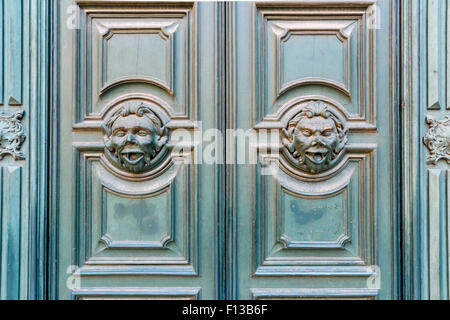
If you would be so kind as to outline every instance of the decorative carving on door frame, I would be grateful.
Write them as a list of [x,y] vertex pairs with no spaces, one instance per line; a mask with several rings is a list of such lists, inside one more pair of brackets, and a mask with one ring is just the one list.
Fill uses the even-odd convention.
[[429,129],[424,138],[423,141],[429,151],[429,154],[427,160],[428,164],[436,165],[439,160],[446,160],[448,164],[450,161],[450,116],[446,116],[443,120],[436,120],[432,117],[428,116],[426,120],[428,125]]
[[16,160],[25,160],[25,154],[21,150],[23,144],[26,139],[25,131],[21,120],[23,119],[25,113],[23,110],[16,112],[10,116],[8,116],[2,113],[0,115],[0,160],[2,160],[5,156],[10,155]]

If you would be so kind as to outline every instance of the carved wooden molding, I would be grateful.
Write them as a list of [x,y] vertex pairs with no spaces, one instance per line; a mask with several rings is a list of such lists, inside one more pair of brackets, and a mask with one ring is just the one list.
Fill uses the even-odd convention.
[[21,121],[24,116],[24,111],[19,111],[10,116],[7,116],[3,114],[0,114],[0,161],[7,155],[11,155],[15,160],[24,160],[26,155],[20,150],[26,138],[25,131],[23,125]]
[[445,160],[450,164],[450,117],[446,116],[443,120],[436,120],[429,116],[426,121],[429,127],[429,129],[423,140],[429,151],[429,154],[427,160],[428,164],[436,165],[439,160]]

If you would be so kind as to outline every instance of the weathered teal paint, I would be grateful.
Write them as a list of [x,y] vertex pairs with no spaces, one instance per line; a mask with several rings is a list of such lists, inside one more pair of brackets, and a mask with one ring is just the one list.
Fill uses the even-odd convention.
[[23,57],[23,45],[24,41],[23,22],[23,1],[12,1],[4,0],[4,6],[5,14],[3,18],[5,26],[4,30],[5,58],[5,77],[8,79],[6,89],[5,97],[7,100],[8,105],[22,105],[23,75],[23,65],[22,61],[19,57]]
[[[448,115],[449,97],[449,64],[447,59],[450,51],[449,22],[450,5],[445,1],[435,1],[415,0],[402,2],[402,71],[402,107],[401,112],[402,142],[401,146],[403,171],[401,184],[402,196],[402,225],[403,245],[402,249],[403,261],[402,277],[403,281],[403,297],[407,299],[448,299],[449,293],[448,214],[450,210],[448,203],[447,175],[448,165],[444,160],[435,163],[428,161],[430,152],[424,144],[424,137],[430,133],[427,123],[427,118],[431,117],[437,120],[442,120]],[[434,138],[432,133],[430,139]]]
[[2,194],[3,198],[3,222],[5,227],[2,239],[3,248],[2,253],[2,258],[3,264],[2,269],[4,270],[2,283],[6,284],[2,288],[4,297],[9,300],[15,300],[19,298],[20,294],[20,252],[21,247],[20,243],[21,229],[21,220],[22,204],[21,206],[22,171],[22,167],[11,167],[2,169],[3,190]]
[[[4,44],[3,46],[4,38],[4,24],[3,19],[0,19],[0,61],[4,61]],[[3,63],[0,63],[0,74],[2,75],[0,78],[0,105],[3,105],[4,101],[4,75],[3,77],[4,72],[4,68]],[[4,8],[3,1],[0,1],[0,17],[4,17]]]
[[48,109],[49,83],[48,79],[49,71],[49,2],[45,0],[1,0],[0,5],[0,38],[2,39],[0,47],[0,113],[8,116],[22,110],[25,115],[21,120],[25,129],[26,139],[20,151],[24,153],[26,160],[15,160],[7,155],[0,162],[1,179],[0,212],[1,227],[0,276],[0,299],[42,299],[46,297],[46,245],[47,183],[49,142]]
[[[378,1],[377,5],[381,18],[380,28],[372,30],[361,22],[353,22],[355,12],[366,12],[370,9],[364,4],[348,6],[341,2],[337,17],[332,5],[283,4],[273,5],[238,3],[231,3],[230,36],[234,45],[230,55],[230,86],[232,93],[229,102],[230,114],[229,127],[244,129],[278,127],[278,120],[294,106],[285,107],[298,97],[324,97],[340,102],[350,114],[362,114],[366,123],[349,135],[349,148],[355,143],[359,143],[360,153],[367,155],[363,164],[351,161],[345,169],[320,183],[312,177],[302,178],[305,174],[283,169],[277,178],[262,174],[262,166],[236,166],[230,169],[232,192],[230,235],[235,256],[229,260],[230,272],[235,282],[232,297],[242,299],[259,297],[261,290],[265,297],[280,298],[286,297],[299,298],[306,297],[309,289],[317,297],[329,297],[331,286],[344,295],[348,288],[360,288],[348,296],[375,296],[382,299],[394,299],[399,297],[398,268],[397,208],[396,185],[398,174],[395,155],[398,139],[393,128],[396,123],[397,89],[394,77],[396,68],[395,51],[396,28],[392,22],[398,10],[391,1]],[[283,201],[286,193],[309,200],[311,209],[318,199],[322,200],[319,209],[332,214],[329,197],[336,195],[337,191],[345,191],[346,197],[340,215],[348,229],[341,233],[350,240],[338,236],[332,241],[289,241],[292,230],[283,230],[283,222],[292,211]],[[313,37],[330,51],[316,54],[301,53],[315,58],[308,62],[309,68],[288,67],[301,63],[293,53],[283,55],[283,49],[291,42],[300,46],[304,34],[313,47],[303,47],[303,51],[324,50],[309,39]],[[328,240],[335,231],[327,226],[332,220],[331,216],[323,215],[315,223],[316,229]],[[343,50],[349,59],[338,59],[341,55],[327,35],[333,27],[339,29],[343,38],[339,50]],[[369,278],[375,274],[369,266],[379,266],[381,286],[379,291],[366,285]],[[351,67],[363,58],[365,63],[361,68]],[[350,257],[358,257],[364,262],[352,264]],[[295,202],[294,209],[305,205]],[[372,73],[368,65],[376,66]],[[281,120],[283,128],[288,120]],[[318,60],[320,54],[328,56]],[[363,32],[364,39],[358,38]]]
[[[54,212],[52,230],[54,251],[50,257],[58,263],[52,275],[52,298],[65,299],[82,299],[97,295],[109,295],[102,288],[106,286],[116,287],[117,295],[130,293],[132,287],[145,287],[144,296],[214,299],[222,295],[220,268],[224,267],[216,259],[222,255],[218,235],[222,212],[216,211],[219,186],[216,177],[221,169],[213,165],[177,165],[178,160],[150,178],[135,180],[141,172],[132,172],[115,160],[107,170],[108,164],[94,155],[105,150],[104,131],[98,123],[105,124],[123,103],[138,100],[145,103],[163,121],[173,120],[170,125],[183,125],[192,131],[193,121],[202,121],[203,130],[216,127],[221,101],[219,96],[220,80],[216,73],[218,49],[216,45],[216,4],[176,3],[167,7],[165,16],[160,15],[160,3],[136,7],[122,3],[97,4],[98,8],[104,10],[105,15],[99,17],[93,8],[80,3],[81,21],[79,30],[70,30],[64,22],[68,6],[72,5],[72,1],[61,1],[58,16],[59,45],[55,55],[59,62],[55,71],[58,92],[55,107],[58,111],[53,124],[59,143],[53,154],[60,169],[55,177],[59,186],[54,194],[58,208]],[[75,268],[81,275],[81,288],[68,288],[67,284]],[[127,19],[112,19],[118,14],[128,12]],[[148,59],[153,49],[159,52]],[[100,116],[95,123],[89,121]]]
[[[370,165],[376,165],[376,173],[363,172],[378,182],[365,194],[376,193],[374,216],[366,216],[364,230],[370,233],[370,220],[376,227],[365,248],[373,263],[381,267],[382,285],[380,292],[365,289],[368,273],[358,268],[343,272],[339,277],[321,274],[316,270],[285,269],[272,266],[260,268],[256,265],[268,251],[281,259],[285,253],[293,257],[305,247],[320,252],[321,246],[329,246],[332,251],[346,245],[350,255],[359,249],[343,237],[334,238],[341,230],[348,231],[355,227],[335,222],[341,211],[356,219],[360,217],[355,193],[359,180],[351,180],[347,191],[326,199],[326,206],[334,208],[333,215],[323,219],[316,199],[310,202],[314,220],[304,218],[301,213],[309,210],[304,198],[282,189],[267,177],[259,177],[260,166],[201,165],[182,177],[174,189],[139,202],[172,214],[176,221],[185,209],[175,195],[190,190],[189,212],[195,213],[190,221],[191,241],[201,252],[191,260],[193,268],[173,269],[171,275],[162,276],[168,269],[164,267],[144,270],[131,266],[124,268],[127,277],[112,268],[88,267],[83,289],[71,291],[66,288],[68,265],[81,265],[99,248],[86,227],[96,230],[114,230],[102,243],[114,254],[137,243],[123,242],[141,232],[127,220],[130,227],[125,232],[107,224],[124,219],[110,212],[119,201],[117,195],[94,193],[91,201],[87,201],[88,193],[98,186],[97,182],[84,187],[89,176],[81,177],[81,170],[93,173],[72,146],[72,125],[83,120],[85,113],[99,112],[106,102],[122,94],[140,92],[152,94],[171,102],[176,114],[187,114],[189,119],[203,120],[207,127],[225,128],[250,128],[268,114],[274,114],[287,100],[302,95],[322,95],[341,102],[351,114],[357,114],[371,96],[360,94],[358,74],[356,37],[351,36],[357,26],[346,26],[339,39],[328,34],[302,36],[295,32],[283,38],[278,54],[275,42],[268,42],[261,55],[255,54],[264,38],[264,21],[254,13],[264,7],[246,3],[186,4],[192,23],[166,26],[162,36],[151,33],[129,36],[120,32],[102,46],[83,43],[81,30],[67,30],[67,7],[72,1],[46,0],[0,0],[0,112],[7,114],[23,110],[27,139],[22,149],[26,156],[24,161],[13,161],[9,156],[0,161],[0,299],[28,299],[121,296],[124,288],[140,285],[150,272],[158,274],[156,282],[147,282],[145,290],[126,290],[127,296],[142,297],[227,298],[370,297],[379,292],[379,298],[446,299],[450,296],[449,240],[450,220],[449,172],[447,163],[426,164],[429,153],[422,140],[428,130],[425,120],[428,115],[442,120],[450,108],[450,41],[449,4],[445,1],[403,0],[400,8],[395,1],[377,1],[382,14],[381,27],[376,33],[376,117],[371,118],[370,107],[366,113],[372,131],[366,135],[356,132],[350,144],[373,134]],[[186,35],[180,32],[172,41],[173,52],[167,49],[165,40],[171,33],[187,29],[195,33],[187,57],[192,60],[197,49],[195,63],[186,65],[182,52]],[[80,71],[77,79],[74,70],[90,60],[84,53],[89,49],[110,51],[105,60]],[[252,235],[252,227],[278,225],[271,236],[283,235],[277,247],[264,248],[264,228]],[[147,249],[155,249],[163,236],[159,230],[153,234],[140,233]],[[337,50],[346,37],[350,39],[349,60],[345,62],[346,51]],[[104,204],[108,213],[87,214],[94,206]],[[264,65],[281,57],[280,74],[275,75],[274,65]],[[139,45],[145,45],[154,59],[145,59]],[[293,11],[279,3],[272,10]],[[276,33],[290,26],[269,26]],[[96,74],[101,63],[106,65],[104,74]],[[304,59],[312,61],[304,68],[297,62]],[[185,83],[184,75],[192,75],[195,70],[198,74]],[[181,230],[172,225],[176,237],[181,238]],[[174,256],[183,250],[172,245]],[[350,197],[352,206],[345,206],[345,197]],[[223,154],[228,154],[229,141],[223,147]],[[81,28],[93,21],[83,18]],[[201,273],[199,278],[189,276],[196,271]],[[134,205],[132,198],[121,204]],[[286,218],[276,212],[294,214]],[[168,221],[161,228],[172,228]],[[348,75],[342,66],[351,67]],[[126,53],[137,59],[127,60]],[[319,56],[321,63],[312,63]],[[320,228],[323,233],[310,232]]]

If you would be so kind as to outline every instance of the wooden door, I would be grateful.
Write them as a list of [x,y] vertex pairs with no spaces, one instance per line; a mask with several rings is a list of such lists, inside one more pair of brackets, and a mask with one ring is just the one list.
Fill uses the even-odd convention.
[[[144,1],[122,1],[60,0],[57,55],[57,120],[55,144],[57,170],[54,223],[56,232],[50,248],[57,265],[52,269],[54,297],[67,299],[116,298],[172,299],[397,298],[396,175],[395,92],[394,1],[299,1],[295,3],[155,3]],[[235,138],[257,137],[246,147],[235,143]],[[204,159],[213,153],[213,162]]]
[[[295,3],[230,3],[228,32],[234,46],[229,50],[229,114],[227,127],[243,129],[259,137],[250,144],[257,156],[256,165],[239,165],[230,167],[228,172],[229,212],[228,260],[229,272],[228,292],[231,297],[240,299],[375,298],[391,299],[397,296],[396,175],[396,112],[398,105],[395,100],[395,1],[302,1]],[[228,145],[239,154],[239,143],[233,140]]]
[[59,66],[59,162],[57,206],[57,236],[53,250],[58,256],[56,297],[84,299],[94,298],[193,299],[213,299],[221,297],[219,274],[220,269],[218,207],[220,191],[220,176],[216,164],[193,165],[194,149],[193,141],[185,143],[183,151],[174,147],[177,132],[189,135],[198,129],[217,128],[220,87],[217,71],[217,38],[218,4],[170,3],[161,4],[141,1],[64,1],[60,3]]

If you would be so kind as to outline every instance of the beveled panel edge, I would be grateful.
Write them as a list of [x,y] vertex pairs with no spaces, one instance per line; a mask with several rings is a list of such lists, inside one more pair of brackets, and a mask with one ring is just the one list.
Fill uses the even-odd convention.
[[163,265],[165,264],[150,266],[138,266],[129,264],[131,265],[116,266],[86,265],[81,267],[76,274],[83,276],[109,276],[132,275],[136,276],[139,275],[150,275],[185,276],[189,276],[193,277],[198,276],[198,272],[190,265],[169,265],[171,264]]
[[100,97],[113,88],[124,84],[131,83],[143,83],[153,85],[158,87],[166,91],[169,95],[174,96],[174,94],[172,91],[172,85],[168,85],[164,82],[163,82],[156,78],[152,77],[144,77],[142,76],[138,77],[131,76],[123,77],[118,79],[108,82],[100,89]]
[[312,266],[308,265],[302,266],[284,266],[281,265],[277,266],[259,266],[252,276],[265,277],[269,276],[272,277],[287,277],[309,276],[314,277],[369,277],[377,275],[370,266],[356,266],[352,265],[348,266]]
[[[281,2],[272,1],[262,2],[263,1],[256,2],[256,7],[318,7],[326,5],[328,7],[338,7],[336,8],[345,7],[352,7],[357,8],[366,7],[375,4],[377,0],[295,0],[297,1]],[[88,1],[89,0],[84,0],[84,1]],[[83,1],[83,0],[79,0],[79,1]]]
[[171,297],[190,299],[194,300],[199,299],[201,288],[197,287],[159,287],[155,288],[149,287],[133,287],[111,288],[106,288],[94,287],[92,288],[86,288],[74,290],[71,295],[76,299],[84,300],[85,299],[114,299],[114,297],[123,299],[138,298],[145,299],[145,297],[159,299],[168,299]]
[[83,7],[102,6],[106,5],[111,6],[111,5],[120,6],[130,6],[134,7],[145,6],[159,6],[163,5],[167,7],[176,6],[181,6],[192,7],[195,1],[157,1],[135,0],[74,0],[78,5]]
[[378,290],[374,289],[360,288],[304,288],[298,289],[294,288],[290,289],[268,288],[252,288],[250,291],[250,298],[255,300],[272,299],[303,299],[301,298],[310,299],[343,299],[347,298],[360,299],[374,299],[378,294]]

